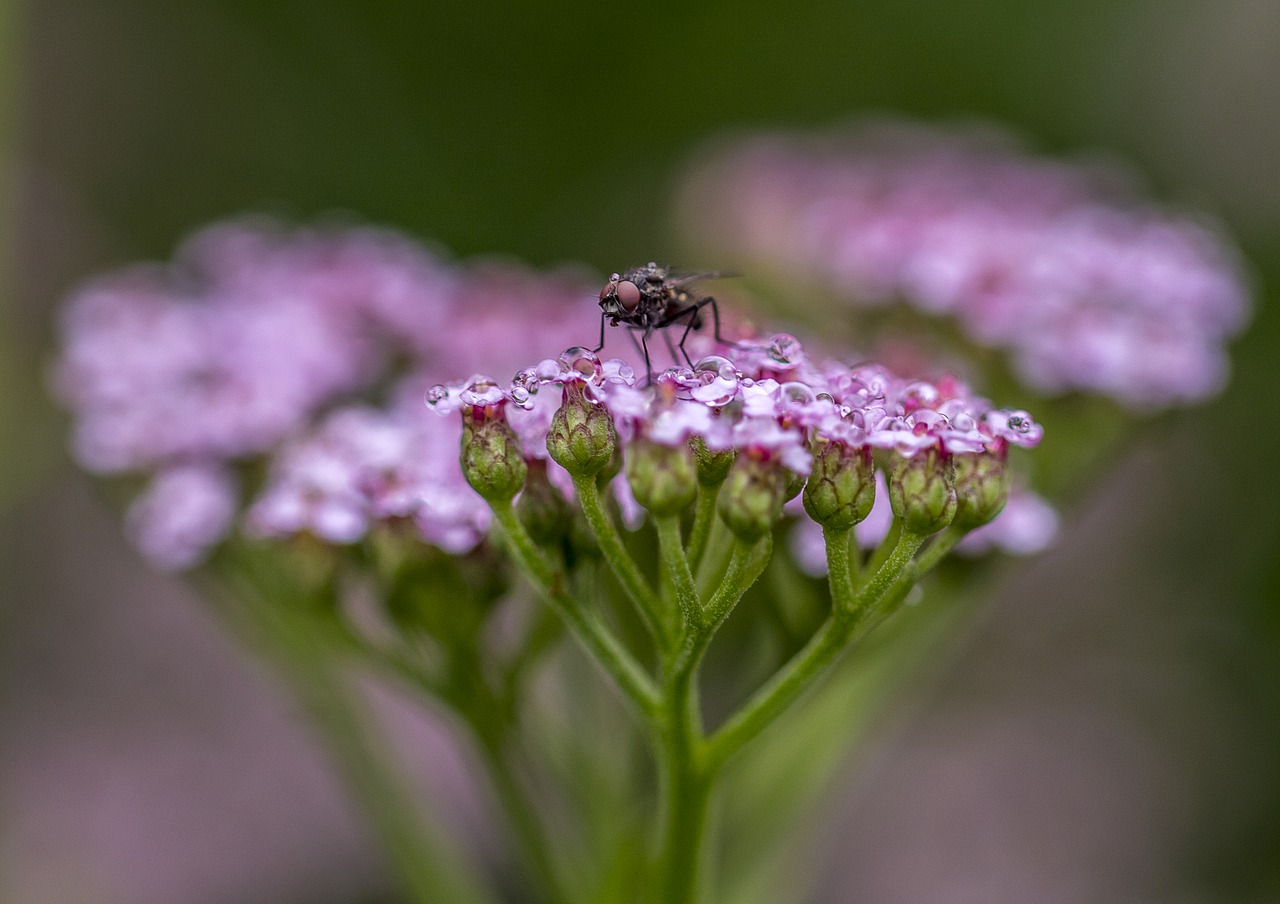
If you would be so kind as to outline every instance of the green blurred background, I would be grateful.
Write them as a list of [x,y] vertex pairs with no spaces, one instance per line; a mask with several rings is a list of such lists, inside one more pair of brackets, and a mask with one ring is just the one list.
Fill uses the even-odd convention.
[[[88,274],[140,258],[166,258],[182,235],[216,218],[259,210],[298,220],[336,212],[398,227],[461,254],[509,253],[539,264],[579,259],[606,271],[647,259],[680,259],[669,213],[682,163],[701,142],[726,130],[820,126],[869,114],[995,119],[1025,134],[1039,151],[1112,155],[1149,177],[1158,197],[1219,214],[1245,247],[1257,285],[1255,324],[1237,347],[1235,378],[1223,399],[1150,425],[1070,516],[1061,546],[1010,579],[959,657],[884,728],[814,837],[814,901],[1280,901],[1280,470],[1272,457],[1280,446],[1280,316],[1265,300],[1280,274],[1280,7],[1274,0],[869,0],[858,2],[483,3],[199,2],[48,0],[3,9],[5,278],[0,354],[0,901],[372,901],[385,884],[376,856],[283,702],[204,617],[179,584],[146,574],[63,452],[63,422],[43,394],[58,298]],[[466,774],[447,744],[418,725],[407,742],[428,745],[427,790],[484,844],[484,815],[440,774]]]

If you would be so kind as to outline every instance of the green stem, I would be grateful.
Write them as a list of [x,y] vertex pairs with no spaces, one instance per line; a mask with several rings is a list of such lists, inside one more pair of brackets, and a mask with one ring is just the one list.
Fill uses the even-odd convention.
[[690,534],[688,548],[688,558],[691,571],[696,574],[700,567],[715,520],[716,506],[722,482],[713,486],[699,485],[696,498],[694,518]]
[[859,585],[877,574],[886,561],[891,552],[896,548],[898,540],[901,534],[901,522],[895,517],[885,538],[870,556],[865,569],[859,576]]
[[218,594],[225,616],[265,653],[296,695],[313,725],[325,739],[336,763],[379,836],[409,901],[424,904],[445,900],[469,904],[485,904],[491,900],[466,875],[455,854],[417,815],[408,791],[386,753],[373,739],[374,733],[348,687],[327,660],[332,651],[333,634],[327,634],[301,610],[288,609],[297,599],[270,599],[258,592],[251,581],[232,573],[223,574],[234,595]]
[[728,528],[721,519],[715,518],[707,546],[696,573],[696,583],[700,595],[706,598],[719,583],[727,568],[736,542]]
[[702,626],[704,615],[691,570],[690,563],[685,554],[681,533],[679,518],[675,516],[655,517],[664,574],[669,578],[674,589],[678,605],[684,617],[686,629],[695,629]]
[[912,568],[913,576],[917,579],[932,570],[955,546],[968,532],[964,530],[953,526],[936,536],[918,556]]
[[827,541],[829,548],[837,548],[837,555],[829,561],[829,579],[833,601],[832,612],[806,645],[780,670],[754,693],[744,705],[718,729],[708,742],[708,758],[712,768],[716,768],[766,728],[827,670],[849,644],[856,629],[865,624],[872,628],[879,620],[867,620],[865,616],[909,566],[911,558],[926,538],[900,530],[893,551],[863,589],[854,596],[848,591],[852,584],[847,555],[840,555],[838,549],[848,550],[847,532],[832,532]]
[[582,645],[609,674],[617,685],[642,713],[651,714],[659,707],[659,694],[652,679],[607,627],[596,613],[589,613],[565,592],[563,575],[555,571],[532,540],[516,515],[511,503],[492,503],[495,519],[508,540],[517,563],[550,605],[555,609]]
[[823,533],[828,565],[828,581],[830,589],[833,609],[847,611],[852,609],[854,604],[854,588],[856,579],[853,568],[850,544],[852,529],[835,530],[824,527]]
[[506,745],[501,737],[492,736],[477,729],[476,733],[483,756],[483,760],[495,794],[513,829],[531,875],[540,892],[542,899],[551,904],[562,904],[568,897],[559,881],[547,836],[529,800],[512,770],[506,755]]
[[[715,774],[707,765],[697,680],[700,662],[716,631],[766,567],[771,553],[771,540],[767,538],[756,545],[735,541],[725,577],[705,607],[698,602],[698,620],[690,622],[681,651],[667,663],[662,730],[657,734],[662,746],[658,753],[662,777],[664,826],[660,869],[662,885],[659,900],[665,904],[690,904],[698,899],[698,870],[702,857],[702,841]],[[672,527],[659,528],[671,537]]]
[[583,513],[602,554],[619,582],[636,607],[648,631],[661,649],[670,649],[673,639],[664,617],[661,602],[628,551],[615,524],[604,510],[594,477],[574,477],[573,481]]
[[702,841],[713,780],[700,761],[699,750],[701,738],[689,730],[683,710],[687,697],[678,692],[669,700],[673,710],[667,715],[673,724],[666,736],[666,749],[661,756],[664,824],[662,855],[660,860],[661,894],[656,900],[666,904],[690,904],[697,900],[699,866],[702,858]]

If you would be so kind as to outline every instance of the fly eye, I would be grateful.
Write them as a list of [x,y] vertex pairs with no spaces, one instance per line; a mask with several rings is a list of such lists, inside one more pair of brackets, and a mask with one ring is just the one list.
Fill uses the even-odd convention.
[[599,300],[603,302],[611,297],[616,296],[617,290],[617,282],[611,279],[601,290],[599,294]]
[[617,284],[616,293],[619,302],[625,311],[630,312],[634,311],[639,304],[641,297],[640,289],[632,282],[628,281],[623,281]]

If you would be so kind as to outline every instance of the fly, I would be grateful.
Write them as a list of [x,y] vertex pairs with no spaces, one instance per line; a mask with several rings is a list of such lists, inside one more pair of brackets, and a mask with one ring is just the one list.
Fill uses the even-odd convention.
[[684,326],[679,342],[673,345],[669,332],[663,335],[674,360],[679,352],[689,366],[694,366],[684,346],[689,335],[704,324],[702,309],[710,307],[712,315],[715,339],[722,344],[733,345],[722,337],[718,306],[714,297],[695,292],[695,284],[703,280],[721,278],[730,274],[712,272],[677,274],[653,261],[644,266],[632,268],[621,274],[614,273],[599,293],[599,305],[602,313],[599,345],[592,351],[599,352],[605,345],[605,325],[626,327],[643,355],[647,374],[653,374],[647,342],[654,332],[676,326]]

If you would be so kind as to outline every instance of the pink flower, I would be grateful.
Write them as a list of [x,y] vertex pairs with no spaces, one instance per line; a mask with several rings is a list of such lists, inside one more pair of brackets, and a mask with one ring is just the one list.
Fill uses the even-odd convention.
[[231,524],[236,508],[236,484],[231,474],[216,466],[190,464],[172,467],[157,474],[143,493],[131,505],[126,517],[127,530],[143,556],[157,569],[168,571],[186,569],[200,562],[210,548],[222,539]]
[[1112,173],[1026,156],[1004,136],[898,125],[814,138],[777,136],[748,141],[705,162],[690,182],[689,231],[721,259],[738,259],[749,272],[771,271],[797,286],[823,285],[855,305],[884,305],[901,300],[929,314],[952,316],[974,342],[1003,349],[1019,376],[1038,390],[1053,393],[1080,391],[1105,394],[1138,409],[1192,403],[1217,393],[1225,381],[1227,363],[1223,345],[1245,322],[1248,294],[1236,252],[1212,225],[1167,213],[1124,193]]

